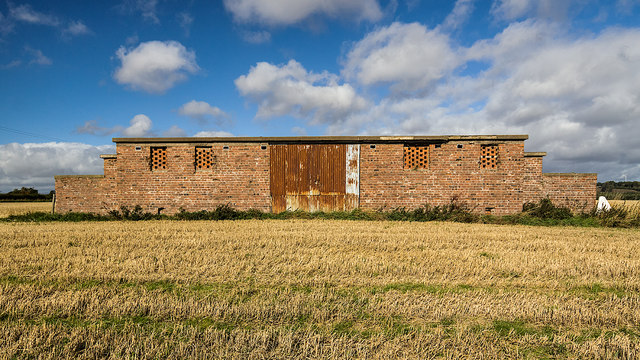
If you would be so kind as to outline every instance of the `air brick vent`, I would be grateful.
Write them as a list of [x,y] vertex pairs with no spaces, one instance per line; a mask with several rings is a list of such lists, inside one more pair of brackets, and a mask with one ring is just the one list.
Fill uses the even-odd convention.
[[167,163],[167,152],[166,147],[151,147],[151,170],[157,170],[166,169]]
[[496,169],[497,167],[498,150],[498,146],[494,145],[482,145],[482,153],[480,163],[481,168],[490,169]]
[[404,145],[404,169],[429,169],[429,145],[422,146]]
[[196,147],[196,152],[195,159],[196,169],[211,169],[214,164],[213,156],[211,147]]

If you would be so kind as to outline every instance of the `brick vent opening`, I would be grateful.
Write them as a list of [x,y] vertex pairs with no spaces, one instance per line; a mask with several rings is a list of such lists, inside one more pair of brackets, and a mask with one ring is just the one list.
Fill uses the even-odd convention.
[[403,149],[404,169],[429,169],[429,146],[415,146],[405,145]]
[[196,169],[211,169],[214,163],[212,149],[211,147],[196,147],[196,155],[195,157]]
[[481,168],[493,169],[497,169],[498,146],[494,145],[482,145],[482,153],[480,163]]
[[166,147],[151,147],[151,169],[154,170],[166,169],[167,164],[167,160]]

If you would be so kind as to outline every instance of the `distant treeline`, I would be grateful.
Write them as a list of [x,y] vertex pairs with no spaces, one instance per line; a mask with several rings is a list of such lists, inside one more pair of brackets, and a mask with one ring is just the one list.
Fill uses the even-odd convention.
[[598,195],[607,197],[608,199],[621,200],[640,200],[640,181],[626,181],[622,182],[606,181],[608,182],[598,183],[597,185]]
[[20,189],[15,189],[7,193],[0,193],[0,202],[23,201],[27,202],[46,201],[52,201],[54,191],[52,191],[47,194],[40,194],[37,189],[23,187]]

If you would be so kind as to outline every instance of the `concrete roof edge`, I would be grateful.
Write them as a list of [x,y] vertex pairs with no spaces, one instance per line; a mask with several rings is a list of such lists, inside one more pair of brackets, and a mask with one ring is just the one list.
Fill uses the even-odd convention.
[[524,156],[527,157],[543,157],[547,155],[547,153],[545,152],[524,152]]
[[544,173],[541,175],[546,176],[597,176],[597,173]]
[[373,143],[389,143],[430,141],[435,142],[460,141],[488,140],[497,141],[522,141],[528,139],[528,135],[450,135],[448,136],[314,136],[292,137],[188,137],[132,138],[113,138],[112,141],[116,143],[195,143],[218,142],[238,143],[245,142],[268,143]]
[[104,175],[54,175],[54,179],[61,178],[104,178]]
[[117,158],[117,154],[102,154],[101,153],[100,158],[105,159],[113,159]]

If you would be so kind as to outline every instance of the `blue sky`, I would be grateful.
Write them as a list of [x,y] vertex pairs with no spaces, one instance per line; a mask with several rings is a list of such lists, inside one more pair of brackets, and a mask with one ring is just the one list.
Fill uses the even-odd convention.
[[545,172],[598,172],[600,180],[640,180],[640,0],[498,0],[488,1],[276,0],[198,1],[126,0],[121,2],[69,1],[2,1],[0,10],[0,192],[28,185],[45,191],[52,188],[54,174],[101,174],[103,161],[96,155],[115,151],[110,138],[124,136],[256,136],[429,134],[529,134],[526,151],[546,151]]

